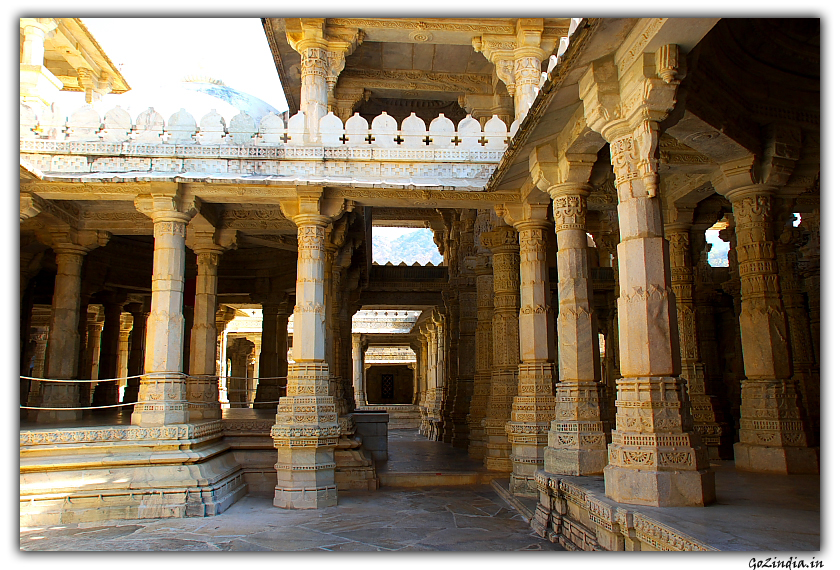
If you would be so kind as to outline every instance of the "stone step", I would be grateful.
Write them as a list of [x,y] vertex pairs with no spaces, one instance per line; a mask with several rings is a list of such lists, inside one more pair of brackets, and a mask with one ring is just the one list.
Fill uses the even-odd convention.
[[438,486],[451,486],[489,484],[497,474],[472,471],[462,472],[394,472],[378,473],[381,487],[415,487]]

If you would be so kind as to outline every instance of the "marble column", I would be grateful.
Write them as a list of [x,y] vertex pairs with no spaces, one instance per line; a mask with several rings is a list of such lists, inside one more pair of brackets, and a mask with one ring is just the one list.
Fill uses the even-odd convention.
[[[119,348],[122,309],[125,299],[124,295],[117,295],[112,293],[106,295],[103,301],[104,313],[104,323],[101,338],[99,368],[99,380],[93,393],[93,407],[114,405],[118,402],[118,380],[112,380],[119,376]],[[112,408],[98,410],[94,413],[106,413],[113,412]]]
[[[78,378],[79,332],[81,281],[81,272],[85,254],[98,245],[105,245],[109,236],[100,233],[86,231],[55,233],[51,234],[50,241],[55,254],[57,269],[54,288],[46,358],[47,366],[45,377],[52,379],[69,379]],[[40,406],[44,408],[80,408],[79,387],[77,383],[65,382],[42,382]],[[38,422],[51,421],[76,420],[81,418],[81,410],[39,410],[36,417]]]
[[430,379],[428,338],[426,332],[425,326],[418,326],[418,341],[420,345],[420,352],[418,356],[418,363],[421,374],[420,391],[418,397],[418,406],[420,414],[420,425],[418,430],[420,434],[427,435],[427,417],[428,411],[427,404],[428,390]]
[[591,189],[590,184],[570,182],[550,187],[549,192],[553,200],[557,253],[559,310],[557,319],[559,376],[555,401],[555,418],[552,425],[545,457],[546,471],[550,473],[581,476],[601,474],[607,462],[607,427],[603,421],[599,387],[600,376],[599,351],[589,259],[589,251],[585,225],[587,210],[587,197]]
[[690,223],[673,222],[665,225],[665,235],[669,243],[670,263],[672,286],[675,295],[681,362],[681,376],[687,380],[689,397],[693,422],[693,431],[699,435],[707,448],[710,459],[721,459],[720,443],[723,434],[722,417],[719,401],[711,393],[708,383],[706,367],[700,356],[697,310],[695,304],[694,277],[694,266],[691,260],[691,250]]
[[[89,316],[88,327],[89,348],[86,357],[86,364],[89,363],[84,376],[93,379],[97,379],[99,375],[102,333],[104,325],[104,308],[99,307],[91,320]],[[87,397],[86,404],[90,405],[95,385],[91,383],[91,387],[87,391]]]
[[[454,410],[454,402],[457,391],[458,371],[460,302],[458,289],[450,289],[446,295],[447,318],[444,331],[445,377],[441,404],[442,426],[442,442],[451,443],[454,431],[454,424],[452,414]],[[457,257],[456,258],[450,263],[457,263]]]
[[734,445],[736,467],[740,470],[779,473],[815,473],[819,470],[816,450],[808,447],[796,386],[791,379],[791,360],[788,342],[787,321],[780,293],[779,276],[773,233],[773,188],[759,184],[740,184],[736,173],[730,177],[729,172],[738,170],[737,166],[723,165],[723,180],[716,182],[716,188],[723,191],[732,204],[736,224],[737,254],[741,285],[740,329],[746,379],[742,382],[739,442]]
[[811,329],[812,349],[815,364],[819,369],[820,363],[820,209],[817,205],[812,212],[802,214],[801,226],[808,232],[808,241],[800,250],[802,258],[801,267],[803,284],[806,295],[809,320]]
[[221,306],[216,313],[216,326],[218,335],[217,346],[217,368],[219,397],[220,405],[224,408],[228,407],[229,402],[227,394],[227,377],[230,375],[227,363],[228,358],[227,351],[227,334],[225,330],[228,324],[235,316],[235,310],[226,306]]
[[307,128],[311,142],[318,141],[320,119],[327,114],[328,94],[326,80],[327,58],[327,51],[320,45],[315,44],[301,47],[301,111],[305,112]]
[[215,359],[217,338],[216,320],[217,300],[216,302],[218,265],[224,248],[215,244],[210,239],[198,240],[191,246],[196,256],[197,269],[195,297],[192,328],[190,336],[190,348],[189,375],[186,388],[189,417],[191,421],[220,419],[221,417]]
[[288,296],[284,295],[263,304],[262,349],[260,355],[260,377],[255,398],[255,408],[270,408],[275,409],[281,395],[281,389],[285,384],[288,367],[287,356],[287,330],[289,314],[288,307]]
[[470,458],[483,461],[486,453],[486,435],[484,427],[491,387],[493,336],[493,272],[491,256],[485,253],[479,253],[476,257],[475,273],[476,277],[476,321],[475,344],[475,372],[469,418],[470,432],[470,444],[468,451]]
[[127,388],[129,345],[130,337],[133,325],[133,318],[130,313],[124,312],[121,315],[120,324],[119,347],[117,369],[118,370],[117,377],[122,378],[118,383],[118,387]]
[[[581,79],[580,90],[588,126],[609,142],[618,198],[618,217],[621,240],[617,247],[619,265],[620,296],[617,300],[621,370],[622,378],[617,380],[616,425],[608,451],[609,464],[604,468],[606,497],[623,503],[656,506],[701,506],[715,500],[714,474],[709,468],[707,452],[699,437],[692,432],[685,382],[676,375],[679,367],[679,348],[674,294],[671,288],[667,244],[664,238],[659,193],[658,161],[659,123],[673,107],[678,81],[673,79],[679,59],[676,45],[660,47],[655,57],[656,65],[630,67],[619,82],[619,71],[611,59],[594,62]],[[640,89],[647,95],[637,98]]]
[[136,402],[137,400],[140,383],[139,376],[143,374],[143,364],[145,348],[146,322],[148,314],[143,303],[131,303],[125,307],[131,314],[133,318],[133,324],[131,332],[130,345],[130,350],[128,358],[127,376],[132,377],[128,379],[126,389],[123,396],[123,403]]
[[512,469],[510,456],[511,446],[506,430],[506,426],[511,417],[512,404],[518,390],[517,382],[518,368],[520,360],[519,344],[519,248],[516,229],[503,225],[482,235],[482,242],[493,254],[494,313],[493,318],[493,359],[490,392],[484,426],[486,442],[485,467],[489,470],[511,473]]
[[249,374],[249,360],[254,350],[255,344],[243,336],[235,339],[229,345],[228,352],[231,362],[231,368],[228,383],[228,398],[231,404],[231,408],[248,408],[249,395],[248,391],[250,375]]
[[353,383],[355,400],[357,408],[366,404],[366,400],[364,396],[364,354],[362,348],[362,338],[360,333],[353,333],[352,338],[353,377]]
[[549,323],[551,308],[548,299],[548,287],[546,249],[549,236],[548,204],[508,205],[505,210],[505,221],[514,225],[519,234],[520,269],[519,356],[517,392],[513,399],[511,416],[506,428],[511,448],[511,472],[509,486],[510,492],[516,495],[536,495],[535,471],[543,468],[550,424],[554,416],[554,364],[551,360],[549,342]]
[[154,248],[151,305],[147,325],[144,373],[131,420],[132,424],[146,427],[186,423],[189,418],[188,403],[186,397],[186,379],[182,369],[184,326],[183,307],[186,227],[192,216],[174,207],[176,200],[169,196],[158,198],[148,199],[152,204],[141,204],[139,208],[152,218],[154,223]]
[[459,262],[460,266],[458,281],[459,301],[459,330],[457,374],[457,385],[453,409],[453,432],[452,445],[458,448],[469,449],[471,426],[469,422],[470,408],[474,389],[475,361],[475,341],[477,317],[476,306],[475,266],[476,262],[474,242],[475,210],[464,210],[460,218]]
[[280,399],[277,410],[276,423],[270,431],[279,455],[276,466],[278,479],[273,504],[282,508],[321,508],[337,504],[334,454],[340,433],[334,397],[329,394],[330,371],[326,361],[325,298],[324,284],[326,227],[331,221],[329,217],[318,213],[323,207],[319,191],[317,196],[299,191],[300,198],[296,214],[289,212],[298,229],[298,256],[292,356],[294,363],[289,365],[287,395]]

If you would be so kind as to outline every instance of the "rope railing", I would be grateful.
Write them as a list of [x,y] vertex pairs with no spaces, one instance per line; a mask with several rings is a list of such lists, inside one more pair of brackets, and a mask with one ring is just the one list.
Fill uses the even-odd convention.
[[[86,383],[113,382],[145,377],[145,374],[103,379],[59,379],[34,377],[19,375],[20,380],[26,380],[42,382],[69,383]],[[72,407],[51,407],[18,405],[20,409],[33,410],[62,411],[109,409],[130,406],[134,406],[137,401],[115,404],[94,406]],[[284,380],[288,377],[260,377],[212,376],[208,375],[202,378],[209,378],[232,380]],[[224,393],[233,394],[257,392],[257,388],[233,389],[225,388]],[[247,396],[245,401],[235,401],[227,403],[251,405],[256,404],[277,404],[277,401],[247,401]],[[217,405],[222,402],[200,402],[188,401],[189,407],[209,407]],[[200,376],[193,376],[187,375],[186,378],[201,378]],[[284,392],[285,386],[278,386]]]

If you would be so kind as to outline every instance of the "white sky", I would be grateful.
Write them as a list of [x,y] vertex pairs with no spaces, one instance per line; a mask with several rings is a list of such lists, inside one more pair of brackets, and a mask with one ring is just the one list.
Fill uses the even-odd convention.
[[[81,18],[84,23],[133,89],[147,88],[167,83],[178,82],[188,75],[205,75],[223,81],[226,85],[264,100],[282,112],[288,108],[264,31],[259,18]],[[148,38],[144,42],[137,38]]]

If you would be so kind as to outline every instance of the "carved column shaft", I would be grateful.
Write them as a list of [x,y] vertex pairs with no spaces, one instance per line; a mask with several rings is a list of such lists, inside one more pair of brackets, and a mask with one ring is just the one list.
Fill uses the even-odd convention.
[[461,216],[459,247],[459,262],[460,268],[458,281],[459,303],[459,314],[457,384],[452,416],[454,424],[452,446],[467,449],[470,445],[470,437],[471,425],[468,419],[474,390],[475,359],[476,307],[474,236],[474,228],[475,212],[466,210]]
[[558,278],[558,317],[557,321],[559,374],[554,414],[545,455],[546,472],[569,475],[594,475],[602,473],[607,460],[606,426],[602,420],[599,387],[600,373],[597,331],[594,321],[593,290],[590,278],[589,253],[585,224],[587,209],[586,196],[589,190],[588,185],[576,184],[564,184],[550,189],[554,204],[555,229],[558,248],[557,256]]
[[694,268],[691,258],[691,247],[690,224],[673,223],[666,226],[666,235],[669,245],[672,286],[675,297],[681,361],[681,376],[687,380],[693,423],[693,431],[701,436],[711,458],[720,459],[721,455],[720,445],[723,432],[718,401],[711,395],[707,380],[707,372],[705,364],[701,359],[699,340],[697,310],[695,303],[694,278]]
[[541,72],[541,58],[533,55],[526,55],[516,59],[513,64],[513,72],[515,84],[515,88],[514,99],[516,120],[522,121],[527,114],[535,99],[538,91]]
[[154,214],[154,249],[151,306],[147,324],[144,376],[141,380],[138,397],[131,420],[133,425],[152,426],[186,423],[189,417],[187,406],[185,376],[182,370],[184,325],[183,306],[186,225],[191,217],[182,213],[171,211]]
[[187,381],[187,398],[189,402],[189,416],[191,420],[221,419],[221,407],[219,403],[218,384],[215,367],[216,345],[217,340],[216,317],[217,274],[222,248],[208,246],[204,247],[194,246],[197,265],[196,288],[193,321],[190,338],[190,376]]
[[309,44],[305,47],[300,46],[299,51],[301,55],[301,97],[300,110],[305,113],[307,128],[311,143],[318,140],[320,128],[320,120],[328,113],[328,94],[327,75],[328,63],[327,58],[328,54],[327,50],[317,44]]
[[277,470],[278,482],[275,490],[274,505],[283,508],[316,508],[335,505],[337,501],[334,452],[339,436],[335,400],[329,393],[329,368],[326,361],[325,298],[324,280],[325,262],[325,232],[328,221],[323,215],[301,214],[293,217],[298,229],[298,253],[296,295],[294,314],[293,365],[289,365],[287,395],[279,400],[275,424],[271,432],[278,455]]
[[493,254],[494,313],[493,318],[493,365],[491,375],[491,386],[485,422],[486,448],[485,465],[488,470],[511,472],[511,445],[506,432],[506,425],[510,418],[513,400],[518,390],[517,379],[520,357],[519,348],[519,249],[516,230],[509,226],[501,226],[481,236],[483,243]]
[[286,361],[288,355],[280,353],[287,344],[287,330],[282,327],[284,323],[287,327],[288,320],[287,299],[281,303],[273,302],[263,302],[262,307],[263,314],[262,329],[262,346],[259,359],[259,366],[260,376],[256,394],[254,408],[275,409],[280,397],[280,389],[283,382],[281,371],[281,359],[288,365]]
[[366,399],[364,393],[364,354],[362,350],[362,342],[360,333],[353,333],[352,338],[353,380],[354,393],[356,405],[358,407],[366,404]]
[[520,254],[520,288],[521,308],[519,312],[519,356],[517,393],[513,398],[511,415],[506,430],[511,447],[511,458],[512,469],[509,486],[511,493],[522,495],[532,495],[537,492],[534,480],[535,471],[543,468],[545,448],[548,442],[548,433],[554,414],[553,387],[554,381],[554,364],[550,361],[549,332],[549,323],[551,311],[548,299],[548,272],[546,254],[549,222],[544,217],[518,223]]
[[[820,424],[820,391],[819,384],[820,376],[815,361],[809,318],[804,295],[802,291],[802,284],[798,270],[798,248],[796,243],[780,243],[777,250],[782,300],[788,320],[793,369],[793,379],[800,393],[803,408],[809,421],[808,432],[814,444],[817,444]],[[788,227],[786,231],[792,233],[795,228]],[[784,233],[783,238],[787,237]]]
[[[131,344],[128,359],[128,376],[138,376],[143,374],[143,363],[144,357],[147,314],[141,306],[130,306],[133,323],[130,340]],[[128,378],[127,385],[123,398],[123,403],[136,402],[138,395],[140,383],[140,378]]]
[[741,414],[739,440],[735,447],[736,467],[744,470],[788,473],[793,472],[818,472],[815,450],[808,448],[795,385],[791,378],[790,355],[788,345],[786,317],[780,293],[778,265],[776,261],[772,214],[773,199],[768,188],[754,186],[736,189],[728,194],[736,221],[737,253],[741,285],[741,302],[740,323],[746,380],[742,382]]
[[477,256],[476,267],[476,322],[475,345],[475,372],[469,420],[470,428],[470,438],[469,457],[483,461],[486,453],[486,436],[484,422],[487,412],[491,386],[493,339],[493,272],[490,255],[482,253]]
[[[104,323],[101,336],[99,371],[99,380],[119,378],[120,334],[120,325],[123,303],[113,295],[109,295],[103,303],[104,311]],[[104,406],[116,404],[118,399],[118,381],[97,382],[93,395],[93,406]],[[113,410],[101,410],[95,413],[106,413]]]
[[607,496],[623,502],[654,505],[702,505],[714,498],[714,478],[708,467],[706,449],[691,429],[684,383],[676,374],[679,364],[679,350],[675,299],[671,289],[667,245],[664,239],[655,160],[651,158],[658,144],[658,123],[644,120],[630,133],[624,133],[609,141],[619,199],[618,210],[621,240],[617,247],[621,295],[617,301],[622,379],[618,380],[616,427],[609,449],[609,465],[604,469]]
[[[55,379],[73,379],[77,374],[79,339],[78,326],[80,306],[81,282],[81,270],[86,250],[79,247],[54,247],[57,267],[52,304],[52,311],[49,329],[49,338],[46,349],[47,370],[45,377]],[[41,387],[41,407],[64,408],[79,407],[79,386],[75,383],[42,382]],[[75,420],[81,418],[81,411],[40,410],[37,414],[37,421],[52,421]],[[36,373],[35,377],[42,377]]]

